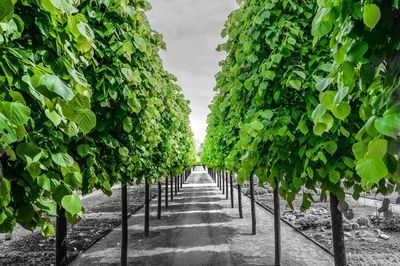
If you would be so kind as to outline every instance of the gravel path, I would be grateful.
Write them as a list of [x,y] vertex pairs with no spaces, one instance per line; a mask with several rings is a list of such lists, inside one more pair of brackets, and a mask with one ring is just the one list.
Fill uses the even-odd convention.
[[[226,201],[207,173],[203,171],[194,171],[167,210],[163,206],[162,220],[156,220],[157,205],[152,201],[150,217],[151,232],[150,237],[143,237],[143,209],[129,219],[129,233],[128,260],[131,265],[273,265],[274,259],[273,224],[273,216],[257,206],[257,235],[251,235],[250,200],[242,196],[243,202],[244,219],[238,219],[238,209],[230,209],[230,200]],[[287,225],[282,224],[282,249],[283,265],[333,265],[333,258],[319,247]],[[77,258],[71,265],[119,265],[120,247],[121,232],[120,228],[116,228],[102,240]]]

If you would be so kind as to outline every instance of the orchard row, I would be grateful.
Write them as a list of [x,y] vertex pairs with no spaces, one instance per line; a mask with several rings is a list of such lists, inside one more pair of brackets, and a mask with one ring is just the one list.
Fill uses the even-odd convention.
[[[374,189],[385,195],[399,190],[400,171],[399,150],[400,115],[399,64],[400,35],[398,31],[400,25],[398,1],[352,1],[320,0],[316,1],[270,0],[266,1],[242,0],[238,10],[231,13],[222,34],[228,40],[218,48],[228,54],[221,63],[222,69],[217,75],[216,95],[211,106],[211,113],[208,118],[208,127],[201,162],[215,170],[224,170],[237,173],[239,185],[256,175],[261,186],[267,182],[291,205],[297,194],[305,188],[313,190],[320,188],[323,198],[331,197],[333,232],[336,265],[346,265],[342,227],[342,214],[351,220],[352,211],[345,202],[345,191],[351,191],[355,199],[360,198],[360,193]],[[303,193],[302,210],[309,208],[313,200],[311,193]]]

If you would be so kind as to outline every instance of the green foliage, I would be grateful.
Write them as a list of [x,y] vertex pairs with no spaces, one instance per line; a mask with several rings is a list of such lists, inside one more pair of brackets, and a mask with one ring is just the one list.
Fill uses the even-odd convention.
[[76,222],[83,217],[82,203],[74,191],[81,190],[84,194],[99,188],[109,196],[112,184],[130,182],[143,183],[145,177],[151,182],[170,174],[176,174],[191,166],[195,162],[193,136],[189,124],[189,112],[188,104],[175,82],[175,77],[165,71],[158,53],[165,46],[160,35],[152,31],[145,15],[150,6],[146,0],[135,1],[46,0],[6,1],[0,5],[0,109],[0,232],[10,232],[17,222],[31,231],[40,226],[44,236],[54,235],[54,230],[49,217],[56,215],[56,205],[65,208],[68,221]]
[[[230,16],[223,31],[223,37],[227,37],[227,42],[219,46],[219,50],[225,51],[228,55],[221,63],[222,69],[217,75],[216,95],[210,108],[207,133],[202,155],[202,163],[217,169],[224,168],[238,173],[239,182],[247,181],[252,173],[258,176],[261,184],[267,182],[275,186],[274,177],[280,182],[280,194],[290,203],[302,187],[313,189],[320,187],[324,196],[331,192],[343,201],[345,189],[354,188],[355,199],[360,193],[377,187],[381,192],[388,191],[388,187],[397,185],[399,178],[399,134],[400,130],[398,58],[399,36],[396,31],[399,22],[394,19],[397,9],[391,7],[389,2],[379,1],[373,4],[367,2],[322,0],[314,1],[270,0],[266,1],[244,0]],[[309,199],[304,196],[303,209],[310,207]]]

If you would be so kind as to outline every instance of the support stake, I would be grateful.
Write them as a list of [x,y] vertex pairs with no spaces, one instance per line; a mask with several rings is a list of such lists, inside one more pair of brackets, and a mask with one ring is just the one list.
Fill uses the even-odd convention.
[[254,190],[253,173],[250,177],[250,191],[251,203],[251,207],[252,225],[252,234],[255,235],[256,233],[256,212],[255,205]]
[[280,205],[279,192],[278,194],[279,188],[279,184],[277,179],[275,176],[275,182],[276,186],[273,192],[274,198],[274,220],[275,240],[275,264],[276,266],[280,266],[281,264],[281,237],[280,216]]
[[145,236],[149,236],[149,215],[150,205],[149,186],[147,179],[145,179],[145,213],[144,230],[144,234]]

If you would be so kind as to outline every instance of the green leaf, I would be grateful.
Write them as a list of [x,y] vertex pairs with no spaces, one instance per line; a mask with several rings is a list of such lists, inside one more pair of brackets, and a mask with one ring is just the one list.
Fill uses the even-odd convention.
[[259,131],[263,129],[264,127],[264,126],[259,120],[255,120],[249,124],[251,128],[257,131]]
[[66,211],[72,215],[74,215],[78,213],[82,210],[82,205],[79,197],[72,195],[67,195],[63,197],[61,201],[61,205]]
[[42,210],[46,211],[49,215],[56,216],[57,214],[56,203],[52,200],[42,199],[40,199],[36,201],[36,205]]
[[72,165],[74,162],[73,158],[67,153],[58,153],[54,154],[51,154],[51,157],[53,161],[54,162],[58,165],[62,167],[68,168],[68,167],[72,166]]
[[274,71],[267,70],[262,72],[264,78],[268,79],[269,80],[273,80],[275,78],[276,74]]
[[314,110],[311,117],[314,122],[316,121],[325,114],[327,109],[326,108],[323,104],[318,104],[316,108]]
[[37,179],[37,182],[38,186],[50,192],[51,190],[51,184],[50,180],[47,176],[46,174],[44,174],[40,175]]
[[335,184],[339,182],[340,178],[340,172],[333,170],[335,171],[330,171],[329,174],[329,180],[333,183]]
[[337,118],[341,120],[343,120],[351,113],[351,109],[350,105],[346,102],[341,102],[338,106],[334,106],[331,110],[332,114]]
[[375,139],[377,140],[370,141],[368,145],[368,151],[365,155],[366,158],[371,158],[377,160],[382,160],[386,154],[387,153],[388,141],[384,139]]
[[14,6],[12,1],[10,0],[2,0],[0,6],[0,22],[6,17],[12,15],[14,12]]
[[364,157],[365,154],[367,153],[368,149],[366,145],[362,143],[354,143],[352,147],[353,154],[354,154],[356,159],[359,160]]
[[17,102],[11,102],[1,101],[0,104],[0,113],[1,113],[12,123],[17,126],[21,126],[25,125],[28,121],[29,120],[31,111],[30,108],[21,103]]
[[73,172],[67,173],[64,178],[64,182],[69,185],[70,185],[72,189],[78,189],[82,184],[82,176],[80,172],[75,171]]
[[16,153],[18,157],[27,162],[27,165],[30,165],[31,163],[38,162],[41,158],[42,150],[34,143],[29,142],[29,143],[19,143],[16,149]]
[[334,104],[337,105],[341,103],[344,98],[345,98],[348,93],[349,89],[349,87],[344,87],[337,91],[337,92],[334,98]]
[[366,42],[362,41],[355,41],[347,53],[346,58],[348,61],[356,63],[356,62],[360,61],[360,60],[365,53],[366,53],[368,49],[368,45]]
[[130,117],[126,117],[123,121],[123,127],[124,131],[126,131],[128,133],[132,131],[133,130],[133,126],[132,119]]
[[311,32],[314,37],[321,37],[327,34],[331,31],[333,26],[331,22],[329,21],[322,21],[312,27],[312,32]]
[[316,89],[321,92],[327,89],[332,82],[333,80],[333,78],[324,78],[320,80],[316,83]]
[[121,156],[127,157],[129,155],[129,151],[128,148],[124,147],[120,148],[119,147],[118,151]]
[[90,109],[82,108],[73,108],[72,120],[77,124],[84,134],[88,134],[96,125],[96,115]]
[[55,236],[55,232],[56,234],[53,224],[49,221],[47,221],[42,224],[41,225],[41,230],[44,236],[47,237],[51,237]]
[[[57,95],[64,99],[64,100],[69,101],[73,99],[74,95],[74,94],[71,88],[66,85],[60,78],[54,75],[46,74],[42,75],[36,75],[31,78],[31,80],[33,87],[41,92],[45,92],[43,91],[44,87],[49,92]],[[51,99],[53,95],[50,94],[49,96]]]
[[375,4],[368,4],[364,6],[363,13],[363,20],[365,25],[372,30],[376,25],[379,21],[381,17],[381,12],[379,7]]
[[356,170],[358,175],[362,178],[369,182],[377,185],[380,180],[388,175],[388,171],[383,161],[370,158],[363,158],[356,163]]
[[400,132],[400,114],[392,113],[376,119],[374,123],[374,125],[377,131],[382,134],[396,139],[398,135]]

